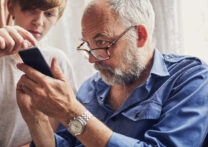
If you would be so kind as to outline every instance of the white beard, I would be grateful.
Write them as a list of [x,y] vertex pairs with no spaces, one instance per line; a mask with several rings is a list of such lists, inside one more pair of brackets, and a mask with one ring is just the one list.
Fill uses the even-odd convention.
[[[140,77],[141,71],[142,73],[145,69],[145,65],[147,58],[144,48],[136,48],[138,47],[131,45],[134,44],[131,40],[130,42],[132,43],[127,46],[125,54],[123,56],[122,60],[120,61],[120,65],[124,64],[129,68],[125,71],[124,71],[120,68],[119,67],[114,69],[108,65],[103,65],[100,63],[95,63],[94,66],[99,72],[100,70],[100,75],[104,82],[109,85],[129,85],[136,81]],[[103,72],[101,71],[104,70]]]

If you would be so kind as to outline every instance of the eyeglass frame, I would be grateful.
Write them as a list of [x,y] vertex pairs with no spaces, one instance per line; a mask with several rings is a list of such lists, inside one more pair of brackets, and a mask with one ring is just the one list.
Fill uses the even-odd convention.
[[[108,60],[110,58],[110,54],[109,49],[113,46],[114,46],[116,42],[124,36],[130,29],[135,28],[136,30],[137,26],[131,26],[129,27],[117,37],[106,47],[100,48],[96,48],[88,50],[86,49],[81,49],[81,47],[82,47],[85,42],[86,44],[86,41],[83,41],[77,48],[78,51],[84,51],[88,53],[89,54],[90,54],[95,58],[100,61]],[[107,54],[108,54],[108,58],[104,59],[99,59],[92,54],[94,53],[91,53],[92,51],[97,50],[99,49],[103,49],[106,50]]]

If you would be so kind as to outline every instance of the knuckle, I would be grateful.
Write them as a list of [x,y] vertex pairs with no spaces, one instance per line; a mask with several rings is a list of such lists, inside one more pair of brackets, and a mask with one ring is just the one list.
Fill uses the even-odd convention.
[[11,33],[15,31],[15,29],[14,28],[10,26],[6,26],[5,30],[6,28],[5,32],[6,31],[9,33]]
[[16,29],[22,29],[20,26],[16,25],[13,27]]
[[34,93],[38,96],[41,96],[42,94],[41,90],[37,87],[34,87],[33,89]]
[[7,44],[7,46],[11,48],[15,46],[15,41],[14,40],[10,40]]
[[24,80],[24,82],[27,78],[26,74],[24,74],[23,76],[22,74],[21,80]]
[[17,41],[16,39],[16,44],[19,45],[20,45],[25,41],[20,37]]
[[42,83],[44,87],[49,88],[50,86],[50,81],[48,77],[44,75],[41,75]]
[[1,33],[2,34],[4,34],[8,33],[8,32],[6,28],[2,28]]
[[5,29],[6,29],[10,31],[10,30],[14,30],[14,28],[10,26],[6,26]]
[[11,27],[9,26],[8,26],[3,27],[7,30]]

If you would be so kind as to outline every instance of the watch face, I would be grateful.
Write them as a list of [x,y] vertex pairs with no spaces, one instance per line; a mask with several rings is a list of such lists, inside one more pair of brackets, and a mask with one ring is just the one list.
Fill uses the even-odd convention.
[[69,124],[69,130],[71,134],[72,132],[72,135],[77,135],[81,133],[82,133],[83,129],[83,125],[80,121],[76,120],[72,120]]

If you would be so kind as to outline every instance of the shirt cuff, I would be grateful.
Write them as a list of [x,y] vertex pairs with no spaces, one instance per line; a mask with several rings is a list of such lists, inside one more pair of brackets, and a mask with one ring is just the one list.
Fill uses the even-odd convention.
[[120,146],[127,147],[133,147],[134,145],[139,143],[140,141],[130,137],[125,136],[121,134],[119,134],[115,132],[114,132],[110,138],[108,143],[107,146],[108,147],[122,147]]

